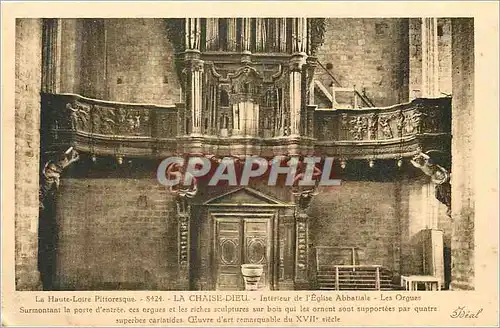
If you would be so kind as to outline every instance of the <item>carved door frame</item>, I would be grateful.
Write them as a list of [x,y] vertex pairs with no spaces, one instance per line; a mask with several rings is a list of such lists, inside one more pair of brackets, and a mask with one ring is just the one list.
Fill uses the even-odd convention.
[[[222,193],[196,205],[190,219],[192,229],[191,233],[192,238],[189,281],[191,290],[215,290],[217,281],[215,275],[215,252],[216,248],[215,231],[215,217],[263,218],[270,221],[269,227],[270,255],[269,260],[271,264],[269,286],[269,290],[294,290],[296,283],[295,274],[297,270],[296,265],[297,244],[296,231],[296,220],[294,216],[296,204],[280,200],[249,187],[242,187]],[[233,227],[228,230],[228,235],[231,235],[231,229],[237,230]]]

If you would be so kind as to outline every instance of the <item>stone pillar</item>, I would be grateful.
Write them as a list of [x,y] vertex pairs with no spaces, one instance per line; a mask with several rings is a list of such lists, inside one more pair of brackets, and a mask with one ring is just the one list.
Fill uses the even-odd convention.
[[187,18],[185,21],[185,44],[186,48],[185,57],[185,61],[187,73],[187,82],[185,87],[187,111],[190,113],[191,119],[191,134],[197,135],[201,133],[201,123],[202,91],[203,61],[199,59],[200,55],[201,27],[200,18]]
[[298,53],[293,55],[290,61],[289,95],[290,103],[290,135],[295,136],[300,134],[302,101],[302,97],[306,95],[305,94],[302,89],[302,68],[306,61],[307,55],[304,53]]
[[438,35],[439,69],[439,92],[440,96],[451,95],[452,93],[452,84],[451,77],[452,73],[451,52],[451,18],[438,18]]
[[301,133],[300,128],[301,124],[302,100],[306,94],[306,90],[303,90],[303,67],[306,63],[307,57],[306,51],[307,47],[307,18],[294,18],[292,21],[292,57],[290,61],[290,135],[295,136]]
[[422,34],[421,30],[422,24],[421,19],[417,18],[409,18],[409,100],[421,97],[422,92],[421,87],[422,89]]
[[80,65],[82,45],[82,34],[81,21],[78,19],[72,19],[66,18],[60,20],[61,24],[61,65],[60,70],[61,74],[60,93],[71,93],[80,94],[80,81],[81,69]]
[[437,18],[409,18],[409,94],[410,100],[421,97],[439,97],[439,62],[437,24]]
[[42,54],[43,58],[42,81],[42,91],[48,93],[59,93],[61,86],[61,60],[62,20],[60,19],[43,19],[42,38]]
[[422,97],[439,97],[439,72],[438,49],[437,20],[437,18],[423,18],[422,21],[422,87]]
[[452,89],[453,93],[452,112],[452,143],[451,214],[452,218],[451,255],[452,266],[451,273],[451,290],[470,290],[474,288],[474,198],[473,163],[474,81],[474,23],[472,18],[454,18],[452,22]]
[[39,185],[40,137],[39,133],[40,119],[40,100],[42,61],[42,19],[17,19],[16,23],[15,66],[16,73],[15,92],[15,278],[17,290],[41,290],[41,284],[40,275],[38,269]]

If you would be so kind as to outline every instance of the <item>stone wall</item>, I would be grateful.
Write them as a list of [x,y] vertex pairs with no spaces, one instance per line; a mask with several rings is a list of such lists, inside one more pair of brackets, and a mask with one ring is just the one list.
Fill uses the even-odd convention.
[[451,221],[446,212],[447,208],[435,198],[435,185],[429,182],[427,176],[415,181],[404,179],[397,183],[400,194],[400,204],[401,244],[401,274],[422,274],[424,269],[422,259],[423,245],[421,237],[421,232],[425,229],[433,229],[443,231],[443,243],[444,247],[443,251],[445,276],[443,288],[447,288],[450,280],[450,261],[449,256],[451,232]]
[[403,178],[399,181],[389,182],[361,181],[342,181],[342,185],[320,193],[314,199],[310,209],[311,223],[310,238],[314,246],[357,247],[358,264],[377,264],[381,265],[397,274],[422,274],[422,261],[419,256],[419,247],[418,233],[424,229],[431,228],[443,230],[445,236],[449,241],[450,232],[449,219],[446,215],[446,207],[435,199],[433,186],[428,184],[427,179],[413,180]]
[[62,19],[62,51],[61,66],[62,92],[76,93],[87,97],[113,101],[137,103],[151,103],[163,105],[173,104],[179,101],[180,87],[175,69],[173,49],[166,35],[166,25],[164,19],[133,19]]
[[39,156],[40,138],[39,134],[41,74],[42,53],[41,34],[42,24],[40,19],[16,19],[16,36],[15,53],[16,57],[15,70],[16,79],[15,86],[15,264],[16,290],[32,290],[41,288],[40,279],[37,267],[38,255],[38,226],[39,204],[38,194],[39,186]]
[[129,102],[165,104],[173,104],[179,101],[180,87],[175,70],[173,48],[167,37],[165,19],[114,19],[106,20],[108,68],[108,97],[113,100]]
[[[411,99],[417,98],[422,96],[422,40],[421,18],[409,18],[409,95]],[[452,37],[451,28],[451,18],[437,18],[438,27],[438,62],[439,66],[438,73],[438,80],[440,96],[450,95],[452,92],[451,69],[451,41]]]
[[453,221],[451,246],[452,250],[452,289],[474,289],[474,214],[473,147],[474,97],[474,19],[462,18],[452,20],[453,95],[452,110],[452,159],[452,217]]
[[451,24],[451,18],[438,18],[438,31],[439,73],[439,91],[444,97],[444,94],[448,95],[452,94],[452,62],[451,45],[452,41]]
[[68,178],[62,180],[57,202],[57,212],[56,217],[58,236],[56,259],[57,265],[54,288],[64,290],[120,290],[129,289],[168,290],[177,289],[178,270],[177,249],[177,222],[172,194],[168,192],[155,179],[130,177],[116,178]]
[[399,256],[394,250],[399,245],[400,233],[398,218],[398,204],[396,204],[396,185],[391,182],[385,182],[342,181],[342,185],[317,195],[313,201],[310,214],[311,218],[310,234],[313,244],[317,246],[352,247],[358,247],[359,264],[379,264],[392,270],[399,268]]
[[[367,95],[376,106],[387,106],[408,101],[408,35],[408,19],[336,18],[327,20],[327,26],[324,45],[318,49],[317,59],[324,65],[332,64],[330,72],[339,82],[344,87],[350,87],[354,85],[360,90],[365,86]],[[318,67],[318,77],[327,88],[331,79]]]
[[[164,19],[62,19],[61,86],[61,92],[69,92],[78,93],[88,97],[115,101],[145,103],[170,104],[178,102],[180,85],[175,70],[173,48],[166,35]],[[325,35],[325,43],[318,50],[317,57],[323,65],[331,64],[330,73],[345,87],[365,88],[368,97],[378,106],[387,106],[408,101],[409,98],[419,95],[421,84],[421,32],[419,19],[372,19],[337,18],[327,20],[327,29]],[[440,55],[439,67],[440,77],[440,92],[451,94],[451,20],[442,18],[438,20],[439,28],[438,38]],[[318,68],[318,78],[327,88],[332,81],[326,72]]]
[[107,51],[104,19],[82,19],[82,43],[80,57],[80,73],[79,94],[87,97],[106,100],[110,100],[107,96]]

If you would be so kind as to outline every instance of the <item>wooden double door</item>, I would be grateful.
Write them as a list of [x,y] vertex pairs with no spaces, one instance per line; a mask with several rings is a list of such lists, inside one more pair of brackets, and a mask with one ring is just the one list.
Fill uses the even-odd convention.
[[269,289],[272,282],[272,261],[271,257],[272,251],[272,219],[266,218],[238,217],[216,217],[214,221],[214,266],[214,277],[216,290],[244,290],[244,281],[241,272],[241,264],[261,264],[265,268],[259,284],[259,288],[264,289]]

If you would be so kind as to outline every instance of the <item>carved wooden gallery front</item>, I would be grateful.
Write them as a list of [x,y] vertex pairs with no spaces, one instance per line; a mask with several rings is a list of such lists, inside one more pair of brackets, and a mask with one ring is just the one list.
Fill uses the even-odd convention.
[[[75,185],[90,178],[96,185],[108,177],[109,163],[123,171],[125,179],[137,179],[126,168],[137,162],[139,171],[149,166],[149,178],[154,177],[156,164],[171,156],[208,158],[215,163],[226,157],[236,162],[255,155],[270,159],[277,155],[302,157],[315,154],[334,158],[334,170],[344,181],[400,181],[431,176],[439,190],[439,199],[447,206],[451,121],[451,98],[421,98],[388,107],[375,107],[363,90],[352,89],[340,107],[333,90],[329,95],[314,76],[322,66],[315,55],[324,42],[325,20],[300,18],[165,19],[165,37],[173,44],[176,72],[181,86],[179,102],[170,106],[117,102],[71,94],[46,91],[42,95],[42,161],[52,163],[43,172],[44,190],[55,191],[59,185],[59,174],[80,155],[75,173],[68,168],[67,178]],[[162,187],[169,206],[158,210],[176,231],[168,233],[168,263],[158,265],[166,270],[164,281],[175,278],[175,284],[151,285],[159,289],[228,290],[244,290],[241,272],[241,264],[262,264],[264,270],[258,287],[272,290],[321,288],[321,262],[327,258],[317,257],[327,242],[313,243],[316,233],[311,229],[322,214],[308,206],[324,191],[321,187],[303,188],[257,184],[240,187],[210,187],[202,180],[184,189]],[[374,290],[383,288],[385,267],[390,266],[390,274],[404,273],[398,241],[393,241],[380,264],[359,258],[358,244],[347,247],[352,253],[338,263],[335,289],[339,289],[339,270],[358,265],[374,277]],[[139,196],[136,207],[144,206],[145,216],[157,214],[151,207],[151,196]],[[48,46],[44,51],[46,72],[51,71],[52,59],[58,52]],[[67,186],[56,193],[42,195],[42,202],[52,204],[68,190]],[[54,23],[46,23],[46,43],[55,42]],[[41,209],[43,217],[64,216],[63,209]],[[56,154],[63,154],[69,147],[73,147],[63,161],[49,160]],[[319,108],[318,102],[325,100],[324,93],[331,102],[329,108]],[[409,160],[421,155],[421,166],[409,164]],[[444,159],[437,162],[425,162],[429,157]],[[159,272],[149,271],[144,277],[156,276]],[[59,271],[57,280],[64,281],[65,275]],[[126,187],[124,195],[137,187]],[[61,283],[57,289],[71,288]],[[140,284],[123,288],[143,288]],[[325,270],[335,275],[335,269]]]

